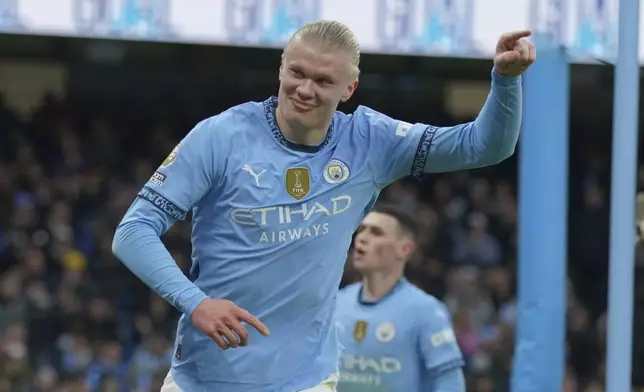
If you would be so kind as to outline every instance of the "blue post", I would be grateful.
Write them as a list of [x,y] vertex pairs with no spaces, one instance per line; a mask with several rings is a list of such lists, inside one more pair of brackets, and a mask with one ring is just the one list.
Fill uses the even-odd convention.
[[520,392],[561,391],[565,368],[565,321],[568,182],[569,65],[564,49],[554,42],[550,36],[536,33],[533,40],[537,48],[537,60],[526,73],[524,81],[524,107],[523,126],[519,151],[519,248],[518,271],[518,321],[511,391]]
[[621,0],[619,6],[619,36],[617,62],[615,70],[611,199],[609,288],[608,314],[606,388],[607,392],[631,391],[633,307],[634,303],[634,264],[636,231],[635,225],[636,180],[638,145],[639,74],[638,51],[639,23],[639,0]]

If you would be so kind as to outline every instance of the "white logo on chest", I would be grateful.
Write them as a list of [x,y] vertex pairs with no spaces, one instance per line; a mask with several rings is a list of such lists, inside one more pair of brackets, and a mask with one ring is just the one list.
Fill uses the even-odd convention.
[[255,173],[255,172],[249,164],[244,164],[242,170],[248,172],[255,180],[256,186],[260,187],[259,186],[259,177],[266,171],[265,169],[258,173]]

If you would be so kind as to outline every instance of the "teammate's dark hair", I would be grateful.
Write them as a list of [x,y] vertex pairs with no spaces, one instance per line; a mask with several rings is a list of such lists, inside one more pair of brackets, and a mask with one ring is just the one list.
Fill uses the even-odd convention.
[[401,206],[399,205],[387,203],[378,203],[371,212],[375,212],[388,215],[396,219],[401,229],[407,234],[411,236],[412,240],[416,241],[419,234],[420,225],[417,219],[409,212]]

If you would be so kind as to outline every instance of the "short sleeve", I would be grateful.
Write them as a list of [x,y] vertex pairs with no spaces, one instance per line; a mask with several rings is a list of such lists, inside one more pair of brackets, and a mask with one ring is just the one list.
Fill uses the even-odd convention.
[[461,351],[456,340],[449,314],[445,306],[441,302],[437,302],[431,306],[427,307],[426,311],[422,313],[421,322],[419,330],[419,342],[420,348],[426,369],[432,373],[445,371],[455,367],[459,367],[464,364]]
[[219,168],[219,157],[216,150],[221,143],[217,143],[216,137],[217,131],[215,118],[211,118],[198,123],[170,153],[139,192],[138,197],[149,202],[154,206],[176,220],[184,220],[189,210],[210,191],[217,180]]
[[354,117],[362,134],[367,140],[368,152],[375,182],[379,187],[384,187],[397,180],[410,175],[418,178],[422,176],[433,136],[436,131],[437,127],[419,123],[412,124],[392,118],[367,107],[361,106],[354,113]]

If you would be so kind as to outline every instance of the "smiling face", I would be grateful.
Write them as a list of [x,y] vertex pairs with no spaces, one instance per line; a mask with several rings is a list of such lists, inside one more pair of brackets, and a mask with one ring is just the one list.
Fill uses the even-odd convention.
[[319,45],[311,44],[300,38],[295,37],[286,47],[279,73],[280,85],[278,96],[278,108],[282,117],[294,131],[305,131],[313,129],[326,129],[331,118],[339,103],[347,101],[355,90],[358,84],[355,73],[352,66],[350,53],[343,49],[329,50],[321,50]]

